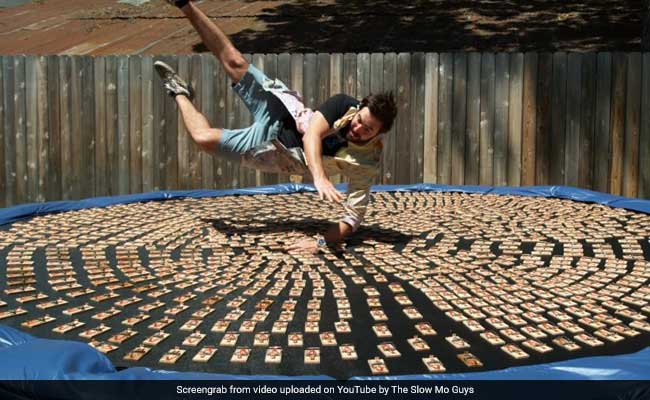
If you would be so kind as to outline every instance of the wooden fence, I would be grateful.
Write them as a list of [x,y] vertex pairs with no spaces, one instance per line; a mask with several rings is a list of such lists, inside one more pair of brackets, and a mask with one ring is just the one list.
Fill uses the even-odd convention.
[[[650,53],[398,53],[378,54],[284,54],[252,55],[247,58],[271,77],[277,77],[303,94],[307,106],[315,107],[331,95],[342,92],[358,97],[384,90],[393,90],[399,103],[399,116],[388,138],[384,156],[381,183],[401,184],[421,182],[476,185],[569,185],[633,197],[650,198]],[[165,189],[222,188],[243,187],[288,181],[289,177],[260,173],[200,152],[190,139],[172,101],[164,93],[152,66],[159,57],[172,65],[198,89],[195,103],[214,126],[241,127],[251,122],[248,112],[229,86],[226,75],[212,55],[201,55],[156,57],[142,56],[1,56],[0,65],[0,206],[29,202],[134,193]]]

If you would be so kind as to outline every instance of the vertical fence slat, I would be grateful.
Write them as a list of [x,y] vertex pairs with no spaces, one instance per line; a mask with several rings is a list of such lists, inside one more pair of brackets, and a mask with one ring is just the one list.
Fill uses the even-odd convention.
[[361,99],[368,95],[370,91],[370,82],[371,78],[370,73],[370,55],[367,53],[361,53],[357,55],[357,72],[356,79],[357,77],[356,97]]
[[423,181],[426,183],[437,183],[437,177],[438,117],[438,66],[439,58],[437,53],[427,53],[425,57],[425,77],[424,110],[424,149],[423,172]]
[[345,53],[343,56],[343,72],[344,78],[343,93],[350,95],[348,96],[356,97],[357,95],[356,88],[357,90],[357,55],[350,53]]
[[[228,82],[229,82],[224,69],[221,63],[215,63],[215,70],[216,74],[215,79],[215,103],[216,105],[215,126],[221,128],[226,127],[227,117],[226,113],[227,97],[227,91],[230,90]],[[215,168],[214,179],[214,187],[219,189],[227,187],[226,173],[228,161],[216,154],[214,164]]]
[[[162,81],[158,74],[154,70],[153,88],[153,140],[152,163],[153,169],[152,173],[153,181],[153,191],[161,190],[164,186],[163,162],[164,158],[164,139],[163,134],[166,122],[166,117],[164,111],[164,104],[168,99],[167,95],[164,91]],[[154,60],[157,61],[158,57]]]
[[[280,53],[277,58],[277,77],[288,86],[291,90],[295,90],[291,84],[291,55],[287,53]],[[269,182],[273,183],[288,182],[290,181],[290,177],[285,174],[274,174],[269,177]]]
[[449,53],[440,53],[439,74],[439,89],[438,132],[438,164],[437,168],[438,174],[438,183],[443,184],[450,184],[452,173],[451,169],[452,139],[452,115],[453,93],[453,71],[454,63],[453,54]]
[[627,56],[623,53],[615,53],[613,57],[612,105],[612,116],[610,136],[611,142],[610,194],[621,195],[623,187],[623,182],[625,126],[625,107],[626,97],[625,92],[626,86],[627,64]]
[[479,183],[482,185],[493,185],[494,163],[494,137],[495,115],[495,55],[492,53],[483,53],[481,63],[480,124],[480,174]]
[[[183,125],[183,145],[184,149],[179,148],[179,151],[185,151],[185,154],[182,155],[184,167],[189,169],[189,176],[188,187],[193,188],[199,188],[202,183],[201,175],[202,173],[201,152],[199,147],[193,140]],[[189,68],[187,76],[194,90],[195,98],[193,102],[195,107],[200,110],[202,107],[204,86],[202,82],[202,66],[200,60],[200,55],[191,55],[184,58],[183,63],[179,62],[179,67]],[[236,118],[233,111],[233,119]],[[176,122],[180,125],[182,121]]]
[[25,56],[16,56],[14,59],[14,88],[15,92],[14,99],[14,121],[15,149],[16,159],[15,163],[16,183],[16,203],[20,204],[28,201],[27,174],[27,149],[26,126],[26,83]]
[[480,102],[481,72],[481,54],[473,52],[469,54],[468,64],[467,95],[467,118],[465,158],[465,177],[464,182],[468,185],[475,185],[479,184],[480,153],[480,110],[481,106]]
[[[329,60],[330,64],[329,69],[329,92],[332,96],[337,94],[342,93],[343,81],[343,54],[339,53],[334,53],[336,54],[331,54]],[[341,183],[341,178],[340,174],[336,174],[338,175],[331,176],[330,179],[333,184]],[[383,81],[382,76],[378,80]]]
[[[108,195],[112,196],[118,194],[118,174],[115,172],[118,171],[118,145],[118,93],[117,89],[118,83],[118,56],[111,56],[106,59],[106,102],[107,106],[106,117],[106,139],[107,169]],[[157,167],[155,170],[160,171]]]
[[496,55],[495,94],[495,118],[494,141],[494,158],[493,179],[494,185],[503,186],[507,184],[508,133],[509,121],[509,83],[510,79],[509,64],[509,54],[501,53]]
[[[178,158],[178,185],[181,190],[193,189],[190,167],[190,148],[192,145],[190,136],[187,132],[182,118],[179,117],[177,130],[178,134],[177,138]],[[183,55],[178,57],[178,69],[177,73],[182,77],[187,78],[187,81],[194,86],[194,82],[193,82],[189,72],[190,68],[189,56]],[[197,88],[195,91],[201,89]]]
[[[241,127],[237,125],[237,104],[238,96],[230,87],[226,92],[226,127],[230,129]],[[228,158],[226,164],[225,176],[226,180],[225,184],[225,188],[233,188],[238,186],[239,182],[239,162],[231,158]],[[232,82],[228,76],[227,78],[228,85]]]
[[[95,84],[94,75],[94,63],[92,57],[88,56],[81,57],[82,77],[82,103],[81,110],[82,114],[81,129],[81,133],[82,138],[81,143],[82,155],[81,159],[82,167],[80,190],[81,196],[85,198],[90,197],[94,195],[95,180],[94,173],[95,154],[94,145],[95,145],[93,132],[95,127],[94,114],[94,98],[95,100],[94,91]],[[127,186],[127,193],[130,193]]]
[[650,112],[647,110],[650,110],[650,53],[644,53],[642,58],[643,66],[642,101],[641,109],[644,111],[641,114],[639,168],[639,198],[650,199]]
[[641,94],[642,72],[642,61],[640,53],[629,53],[627,67],[626,110],[625,120],[624,161],[623,195],[627,197],[637,197],[638,193],[639,159],[639,142]]
[[[165,155],[164,159],[165,182],[165,187],[169,190],[174,190],[178,188],[178,148],[177,144],[179,112],[175,100],[165,95],[164,111],[166,120],[165,129],[162,133],[165,138]],[[178,67],[178,61],[177,57],[169,57],[169,65],[176,70]]]
[[537,185],[548,185],[551,179],[550,174],[550,158],[552,130],[552,102],[553,68],[553,56],[549,53],[543,53],[539,54],[538,75],[540,78],[537,84],[537,97],[535,133],[536,137],[535,173]]
[[[396,120],[397,132],[405,132],[409,130],[411,126],[411,114],[412,110],[411,97],[411,55],[408,53],[399,53],[397,56],[397,91],[396,100],[398,108],[398,114]],[[411,150],[411,143],[412,137],[405,135],[397,140],[396,145],[396,160],[401,160],[402,162],[395,162],[395,180],[397,184],[403,184],[408,183],[410,176],[410,165],[404,160],[408,160],[412,157]],[[358,68],[358,71],[362,69]]]
[[[211,54],[206,54],[201,55],[202,69],[202,87],[203,85],[202,95],[203,99],[202,104],[202,112],[207,119],[211,127],[216,127],[214,93],[215,84],[216,58]],[[212,154],[202,151],[200,154],[202,166],[202,188],[208,189],[211,188],[214,181],[214,163]],[[177,129],[183,124],[182,119],[179,114],[178,118]]]
[[411,143],[410,174],[409,183],[423,183],[424,153],[424,120],[425,110],[424,105],[425,83],[425,54],[418,52],[411,55],[411,102],[412,106],[411,115],[411,126],[410,131]]
[[565,180],[564,184],[574,187],[578,185],[579,162],[581,155],[581,150],[579,144],[581,114],[580,100],[581,96],[582,70],[582,55],[577,53],[568,54],[567,82],[566,127],[565,148]]
[[5,144],[5,129],[4,122],[6,117],[5,110],[5,99],[6,95],[4,83],[5,79],[4,62],[5,56],[0,56],[0,123],[3,125],[0,125],[0,208],[6,207],[6,181],[5,158],[6,147]]
[[596,95],[596,84],[597,80],[596,71],[596,54],[588,54],[583,55],[582,71],[581,108],[580,136],[579,147],[580,156],[578,186],[584,188],[593,189],[593,183],[594,163],[596,159],[600,162],[606,162],[606,157],[594,157],[594,138]]
[[524,56],[523,101],[522,165],[521,184],[529,186],[535,184],[536,147],[535,134],[536,125],[537,95],[537,83],[538,77],[537,73],[538,63],[538,57],[536,53],[526,53]]
[[[386,135],[382,157],[381,184],[391,184],[395,182],[395,151],[397,139],[396,126],[395,121],[393,127]],[[383,89],[387,91],[392,91],[395,97],[397,94],[397,55],[394,53],[384,53],[383,74]],[[350,78],[346,74],[346,69],[344,65],[344,78],[346,82]]]
[[36,202],[39,188],[38,185],[38,119],[38,87],[37,64],[37,56],[30,55],[25,57],[25,70],[26,78],[25,82],[26,88],[25,95],[25,132],[27,149],[26,156],[27,173],[26,177],[27,201],[32,202]]
[[317,55],[313,53],[309,53],[304,55],[303,72],[303,91],[305,103],[306,106],[315,109],[318,107],[317,102],[318,88],[316,84],[318,77],[317,78],[318,64]]
[[611,142],[610,137],[611,115],[611,106],[612,62],[612,57],[610,53],[600,53],[597,58],[597,68],[598,74],[596,98],[596,120],[594,136],[594,147],[595,151],[599,156],[599,160],[594,162],[594,189],[601,192],[608,192],[610,187],[609,174],[611,163]]
[[566,53],[555,53],[553,56],[553,76],[551,122],[550,155],[550,176],[551,184],[557,184],[561,185],[565,183],[565,164],[566,110],[567,78],[567,57]]
[[[117,93],[118,97],[118,142],[117,151],[118,167],[117,171],[118,177],[118,193],[121,195],[129,193],[130,184],[129,167],[129,158],[130,154],[129,147],[129,111],[130,107],[129,100],[129,61],[128,56],[118,56],[118,70],[117,68],[118,77]],[[165,176],[169,172],[165,170]]]
[[142,188],[143,192],[148,192],[154,190],[154,182],[153,175],[154,165],[153,161],[154,141],[154,137],[153,90],[154,83],[153,58],[150,56],[143,56],[141,69],[142,79],[142,174]]
[[48,125],[50,133],[48,144],[48,159],[49,166],[47,178],[47,192],[45,196],[47,200],[61,200],[61,111],[59,81],[59,60],[57,56],[47,56],[47,97]]
[[37,144],[38,164],[38,183],[36,196],[36,200],[41,202],[46,200],[48,184],[47,182],[50,165],[48,144],[50,139],[50,130],[49,126],[47,81],[48,79],[46,58],[43,56],[38,56],[36,62],[37,90],[37,97],[38,101],[37,110],[38,114],[37,123],[38,140]]
[[[62,199],[67,200],[72,198],[72,179],[71,172],[72,170],[71,159],[72,144],[71,99],[72,59],[68,56],[62,56],[59,60],[60,90],[61,128],[61,183]],[[107,116],[116,116],[116,108],[107,107]]]
[[4,189],[1,193],[4,198],[5,205],[8,206],[16,203],[16,152],[10,149],[15,149],[15,138],[14,131],[15,121],[14,117],[15,113],[14,95],[15,91],[15,81],[14,56],[3,56],[2,60],[3,82],[4,89],[3,94],[4,112],[5,118],[3,118],[4,140],[0,145],[4,146],[5,152],[3,167],[4,173],[0,178],[4,180]]
[[455,185],[460,185],[464,184],[465,168],[465,160],[467,109],[467,55],[464,53],[454,53],[453,83],[452,127],[451,183]]
[[522,53],[512,53],[510,59],[510,67],[509,110],[508,114],[509,124],[508,128],[507,179],[508,185],[513,186],[517,186],[521,184],[522,143],[522,131],[523,93],[523,75],[524,57]]
[[[72,153],[71,157],[72,173],[72,195],[73,199],[79,199],[82,197],[83,173],[83,129],[82,122],[83,100],[82,96],[83,90],[83,62],[81,56],[71,56],[72,66],[72,79],[70,84],[71,90],[71,110],[70,114],[71,122],[71,139]],[[118,116],[122,115],[118,108],[117,113]]]
[[142,78],[141,73],[142,61],[142,57],[138,55],[131,55],[129,58],[129,92],[130,113],[129,111],[130,123],[129,136],[130,142],[129,146],[130,152],[130,163],[129,167],[130,173],[130,193],[138,193],[142,192]]
[[94,59],[95,81],[95,168],[94,172],[95,178],[95,186],[94,191],[96,196],[103,196],[107,195],[107,176],[108,171],[107,164],[107,153],[106,148],[107,144],[106,129],[106,71],[105,67],[106,61],[104,57],[98,57]]

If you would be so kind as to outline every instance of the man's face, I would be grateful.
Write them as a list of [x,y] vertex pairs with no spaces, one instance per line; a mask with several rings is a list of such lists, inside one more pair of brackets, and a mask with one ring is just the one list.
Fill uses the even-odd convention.
[[354,142],[365,142],[375,137],[379,132],[382,125],[380,121],[370,113],[369,107],[364,107],[356,114],[350,124],[350,128],[347,134],[347,140]]

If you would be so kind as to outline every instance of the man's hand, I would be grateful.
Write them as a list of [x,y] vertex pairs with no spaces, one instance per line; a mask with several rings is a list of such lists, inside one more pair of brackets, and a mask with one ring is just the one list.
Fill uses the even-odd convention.
[[315,254],[319,251],[317,239],[311,238],[305,238],[307,239],[302,239],[289,246],[285,247],[285,250],[291,253],[304,253]]
[[314,180],[314,184],[319,194],[320,200],[325,199],[332,202],[341,203],[343,200],[343,195],[335,187],[327,177]]

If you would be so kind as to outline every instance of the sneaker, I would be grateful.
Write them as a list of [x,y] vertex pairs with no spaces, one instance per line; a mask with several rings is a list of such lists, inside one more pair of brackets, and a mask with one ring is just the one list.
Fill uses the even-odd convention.
[[187,83],[167,64],[161,61],[156,61],[154,64],[154,68],[161,78],[163,82],[163,85],[168,94],[172,97],[179,95],[183,95],[192,100],[194,96],[193,88]]

